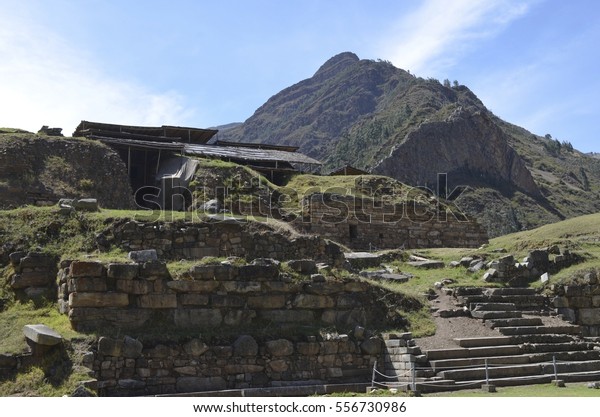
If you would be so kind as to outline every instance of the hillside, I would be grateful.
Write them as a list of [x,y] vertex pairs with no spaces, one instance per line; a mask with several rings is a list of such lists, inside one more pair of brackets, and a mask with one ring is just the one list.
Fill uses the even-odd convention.
[[98,142],[78,139],[37,135],[16,129],[0,129],[0,209],[20,207],[25,204],[48,205],[54,204],[61,198],[71,198],[94,197],[105,207],[122,208],[131,208],[133,204],[126,168],[119,156],[110,148]]
[[457,206],[483,223],[492,237],[600,210],[600,161],[573,149],[569,143],[536,135],[498,118],[465,86],[416,77],[386,61],[361,60],[355,54],[346,52],[335,56],[322,65],[312,77],[283,90],[272,97],[242,124],[220,133],[222,139],[299,146],[300,151],[325,162],[325,170],[349,164],[376,174],[390,176],[408,184],[436,189],[437,173],[448,173],[449,191],[459,185],[470,187],[456,201]]

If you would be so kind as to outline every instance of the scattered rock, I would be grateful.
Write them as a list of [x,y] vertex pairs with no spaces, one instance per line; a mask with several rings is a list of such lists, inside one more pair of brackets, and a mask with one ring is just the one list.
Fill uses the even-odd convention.
[[73,205],[72,205],[75,210],[80,211],[94,212],[99,211],[99,207],[97,199],[93,198],[82,198],[84,199],[79,199],[74,201]]
[[158,259],[157,251],[154,249],[148,249],[146,250],[132,251],[128,253],[128,258],[139,263],[143,263],[151,261],[157,261]]
[[407,264],[417,268],[424,269],[437,269],[444,268],[445,264],[441,261],[429,260],[424,260],[422,261],[411,261],[407,262]]
[[542,283],[546,283],[549,282],[550,278],[550,276],[547,272],[543,274],[542,274],[540,278],[540,279]]
[[52,346],[56,345],[62,342],[63,337],[54,330],[45,325],[41,324],[35,324],[33,325],[25,325],[23,329],[24,336],[29,340],[39,345]]
[[219,201],[216,199],[211,199],[200,206],[199,209],[200,212],[212,214],[216,214],[220,212],[221,208]]

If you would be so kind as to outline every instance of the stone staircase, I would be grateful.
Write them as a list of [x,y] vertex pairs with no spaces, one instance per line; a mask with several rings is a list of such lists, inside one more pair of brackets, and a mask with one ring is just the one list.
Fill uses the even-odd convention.
[[453,339],[459,347],[447,349],[434,349],[423,352],[425,358],[415,365],[417,372],[423,372],[416,381],[417,389],[425,392],[432,391],[477,388],[487,383],[500,386],[548,383],[555,379],[566,381],[600,381],[600,343],[592,339],[586,339],[581,336],[581,328],[560,320],[547,305],[546,298],[527,288],[457,288],[453,291],[459,305],[467,306],[473,319],[482,320],[485,325],[498,331],[498,336]]

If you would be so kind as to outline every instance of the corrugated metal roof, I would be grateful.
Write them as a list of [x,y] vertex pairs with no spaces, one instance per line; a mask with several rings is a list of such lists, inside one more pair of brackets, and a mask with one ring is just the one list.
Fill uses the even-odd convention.
[[82,120],[73,134],[73,136],[89,136],[88,132],[92,134],[102,131],[101,136],[108,136],[111,132],[116,133],[162,137],[168,137],[181,142],[202,143],[208,142],[218,131],[214,129],[205,129],[164,125],[159,127],[147,126],[135,126],[93,122]]
[[312,158],[300,153],[294,152],[288,152],[279,150],[247,148],[241,147],[222,146],[191,144],[185,144],[185,153],[191,155],[203,156],[219,158],[225,158],[237,160],[272,161],[282,161],[292,163],[322,165],[322,163]]
[[160,150],[183,151],[185,147],[184,143],[170,142],[172,143],[160,142],[155,142],[143,140],[124,139],[118,138],[112,138],[92,135],[89,138],[97,140],[108,145],[124,146],[128,146],[134,148],[153,149]]

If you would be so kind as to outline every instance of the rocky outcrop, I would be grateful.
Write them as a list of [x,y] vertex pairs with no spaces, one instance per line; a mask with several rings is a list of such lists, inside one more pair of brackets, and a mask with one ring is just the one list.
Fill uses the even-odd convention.
[[487,116],[482,112],[471,113],[464,111],[457,111],[445,121],[424,123],[408,134],[402,142],[395,146],[390,154],[379,162],[373,171],[379,174],[401,179],[410,184],[429,185],[434,186],[437,182],[438,173],[446,173],[451,180],[460,179],[472,184],[473,178],[501,189],[517,189],[531,196],[541,196],[540,192],[523,160],[509,144],[507,135]]

